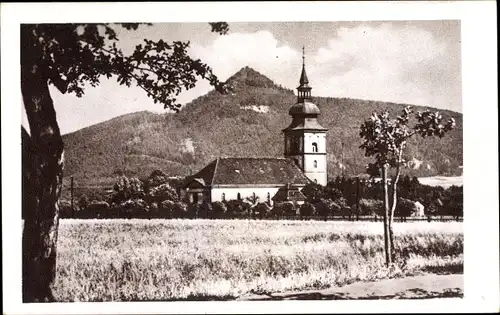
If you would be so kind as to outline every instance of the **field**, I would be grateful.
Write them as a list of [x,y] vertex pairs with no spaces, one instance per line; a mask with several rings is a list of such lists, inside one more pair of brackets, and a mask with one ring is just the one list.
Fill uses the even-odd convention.
[[395,223],[396,247],[399,254],[397,265],[390,268],[384,268],[382,224],[374,222],[211,220],[61,220],[58,246],[59,250],[55,289],[58,300],[65,301],[209,300],[214,299],[235,299],[243,295],[297,290],[320,289],[349,284],[358,281],[370,281],[418,274],[423,272],[442,273],[461,273],[463,268],[463,237],[462,222],[437,222]]

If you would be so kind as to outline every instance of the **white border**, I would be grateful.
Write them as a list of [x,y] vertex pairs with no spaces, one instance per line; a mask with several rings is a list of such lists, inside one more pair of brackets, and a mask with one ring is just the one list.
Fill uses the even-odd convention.
[[[2,220],[3,292],[4,314],[27,314],[152,313],[271,313],[400,312],[486,312],[499,310],[498,157],[496,9],[494,1],[433,2],[281,2],[203,3],[44,3],[1,4],[1,29],[2,171]],[[461,20],[464,130],[465,256],[465,298],[461,300],[396,301],[329,301],[249,302],[91,303],[36,305],[21,305],[21,262],[20,189],[21,185],[20,142],[21,101],[19,63],[19,24],[29,22],[202,22],[223,20],[230,22],[256,21],[324,21],[377,20],[439,20],[444,19]]]

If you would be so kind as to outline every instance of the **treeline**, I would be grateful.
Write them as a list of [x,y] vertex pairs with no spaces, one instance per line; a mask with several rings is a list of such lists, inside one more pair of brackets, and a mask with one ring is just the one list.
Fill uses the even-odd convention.
[[[170,177],[160,171],[153,171],[147,179],[130,178],[123,176],[119,177],[113,188],[112,193],[101,199],[90,200],[85,194],[72,204],[67,200],[60,200],[60,218],[207,218],[212,219],[253,218],[258,219],[288,217],[316,217],[320,219],[333,216],[340,216],[352,219],[369,216],[375,218],[383,215],[382,184],[372,179],[339,177],[325,185],[309,184],[302,191],[307,199],[303,204],[288,202],[271,205],[266,202],[259,202],[258,198],[249,198],[245,200],[229,200],[222,202],[213,202],[205,201],[191,205],[181,192],[182,179]],[[455,186],[447,188],[423,185],[414,177],[403,176],[398,187],[398,204],[395,217],[430,216],[452,216],[457,218],[463,215],[463,188]]]

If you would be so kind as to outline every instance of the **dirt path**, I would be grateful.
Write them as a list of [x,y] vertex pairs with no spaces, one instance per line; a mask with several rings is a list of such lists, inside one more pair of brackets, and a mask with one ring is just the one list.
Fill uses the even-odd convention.
[[239,300],[323,300],[346,299],[417,299],[440,298],[463,298],[463,274],[442,275],[428,274],[424,275],[394,279],[386,279],[375,282],[364,282],[354,283],[349,285],[321,290],[299,291],[279,293],[275,293],[267,295],[249,295],[240,297]]

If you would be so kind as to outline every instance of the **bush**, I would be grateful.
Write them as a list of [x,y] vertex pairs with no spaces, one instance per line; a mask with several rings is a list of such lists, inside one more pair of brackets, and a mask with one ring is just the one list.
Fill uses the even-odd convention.
[[230,200],[225,203],[226,204],[227,210],[226,215],[232,218],[242,218],[249,217],[250,215],[250,211],[251,205],[241,200]]
[[301,205],[299,210],[301,216],[313,216],[316,214],[316,210],[313,204],[312,204],[308,202],[303,202],[305,203]]
[[176,190],[169,185],[171,184],[165,183],[158,186],[150,188],[148,193],[147,198],[149,202],[161,202],[167,200],[175,201],[179,201],[179,197]]
[[352,209],[348,204],[346,199],[342,197],[336,199],[332,204],[333,211],[330,212],[334,215],[349,216],[350,216],[355,214]]
[[149,215],[149,208],[146,202],[141,199],[136,198],[134,199],[127,200],[119,204],[119,216],[123,218],[147,218]]
[[253,211],[256,217],[262,219],[269,216],[270,213],[272,208],[271,207],[268,203],[264,202],[259,202],[261,203],[257,203],[253,208]]
[[202,206],[198,203],[192,203],[188,205],[187,206],[187,218],[192,218],[190,219],[196,218],[198,214],[200,211],[200,206]]
[[83,194],[83,196],[82,194],[78,200],[78,206],[80,210],[85,210],[83,209],[87,208],[90,203],[89,198],[88,199],[87,195]]
[[82,210],[78,212],[78,217],[89,218],[107,218],[109,217],[108,212],[110,211],[107,211],[110,207],[108,203],[104,201],[93,201],[89,203],[87,207]]
[[334,204],[333,203],[330,199],[326,199],[322,198],[315,204],[316,214],[320,216],[327,216],[332,215],[335,208]]
[[372,216],[377,215],[383,215],[384,211],[383,201],[372,199],[361,199],[359,203],[361,214],[362,215]]
[[275,217],[286,216],[295,216],[296,214],[296,206],[291,202],[283,202],[279,203],[275,203],[271,211],[271,215]]
[[199,206],[197,216],[199,218],[207,218],[212,217],[212,208],[211,203],[205,201]]
[[308,183],[301,191],[307,199],[308,202],[313,203],[317,203],[322,197],[323,199],[326,194],[325,193],[325,188],[322,186],[318,184],[314,183]]
[[216,202],[212,202],[212,217],[215,218],[224,218],[226,215],[227,209],[226,205],[222,202],[218,201],[214,201]]
[[188,217],[188,210],[186,204],[185,204],[181,202],[175,202],[168,200],[161,202],[158,210],[159,212],[160,217],[165,218],[184,218]]
[[397,203],[395,212],[395,216],[405,217],[409,217],[415,215],[417,211],[416,207],[415,202],[405,198],[399,198],[398,202]]

